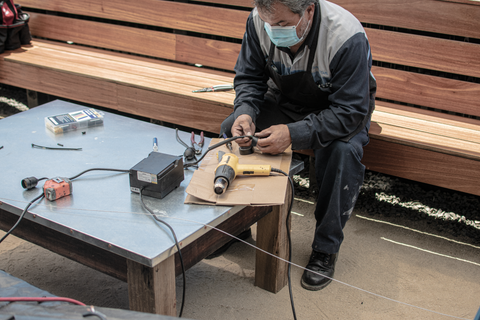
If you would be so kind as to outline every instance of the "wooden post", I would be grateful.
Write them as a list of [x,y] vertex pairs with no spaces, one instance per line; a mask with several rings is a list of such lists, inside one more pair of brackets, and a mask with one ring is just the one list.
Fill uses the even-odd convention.
[[127,261],[127,277],[129,298],[130,310],[144,312],[167,315],[170,316],[176,316],[176,298],[175,275],[175,256],[173,255],[153,268],[145,266],[130,260]]
[[[290,229],[291,218],[287,221],[288,211],[291,198],[291,187],[288,183],[284,205],[273,207],[272,212],[257,222],[257,238],[256,242],[258,247],[278,257],[288,260],[288,251],[289,247],[287,233],[287,223]],[[255,281],[255,285],[273,293],[277,293],[286,285],[288,280],[287,275],[288,265],[287,263],[258,250],[257,249],[256,254]]]

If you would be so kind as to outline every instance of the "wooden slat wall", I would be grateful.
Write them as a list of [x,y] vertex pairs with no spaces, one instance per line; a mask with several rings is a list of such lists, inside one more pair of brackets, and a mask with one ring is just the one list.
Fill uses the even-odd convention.
[[[424,0],[420,1],[416,0],[332,0],[331,2],[340,5],[355,15],[361,22],[366,23],[417,30],[476,38],[480,39],[480,29],[479,25],[480,17],[480,5],[470,0]],[[198,2],[205,2],[234,5],[240,6],[248,8],[253,8],[252,0],[195,0]]]
[[[173,60],[232,70],[241,46],[236,43],[165,33],[80,20],[57,17],[53,19],[47,16],[32,13],[32,31],[35,35],[53,37],[57,40],[68,41]],[[153,0],[137,0],[135,7],[127,0],[101,2],[93,0],[81,3],[64,0],[24,0],[23,6],[70,13],[149,24],[157,26],[242,38],[248,11],[221,8],[198,4]],[[480,45],[411,34],[376,29],[366,28],[371,43],[374,60],[390,63],[476,77],[480,77]],[[353,12],[363,22],[440,32],[445,24],[449,25],[448,32],[465,36],[471,35],[470,27],[475,26],[479,29],[480,7],[431,0],[399,2],[388,0],[363,0],[359,1],[335,0],[334,2]],[[379,84],[377,97],[395,101],[479,116],[480,110],[472,106],[472,102],[480,100],[480,84],[466,82],[385,68],[373,68]],[[217,0],[204,2],[251,7],[251,0],[238,0],[234,2]],[[436,19],[435,30],[430,29],[430,19],[442,17],[453,23],[439,23]],[[98,38],[84,37],[89,30],[97,30]],[[420,19],[417,15],[424,10],[429,7],[429,14]],[[163,9],[144,11],[145,7],[159,7]],[[213,16],[221,16],[223,19],[206,19]],[[382,12],[389,17],[383,19]],[[427,23],[419,24],[418,19]]]
[[[222,36],[241,39],[244,33],[245,25],[249,12],[245,11],[223,8],[205,6],[185,3],[154,0],[106,0],[102,1],[94,0],[77,1],[65,0],[22,0],[22,6],[65,13],[81,15],[137,23],[155,26]],[[221,19],[214,19],[211,17],[221,17]]]
[[440,1],[434,0],[405,0],[401,1],[395,0],[333,0],[333,2],[343,7],[354,14],[361,22],[409,29],[426,31],[437,33],[476,38],[480,39],[480,29],[479,25],[480,17],[480,6],[474,6],[466,4]]
[[364,159],[361,161],[366,165],[367,169],[391,175],[455,190],[480,196],[480,189],[477,184],[480,178],[479,161],[446,154],[440,154],[436,152],[415,147],[402,145],[376,139],[372,139],[370,143],[365,148]]
[[92,21],[61,17],[54,18],[50,15],[31,13],[30,28],[33,36],[47,38],[66,42],[70,41],[80,44],[127,52],[160,58],[195,64],[196,63],[221,69],[232,70],[234,66],[240,50],[240,44],[222,41],[154,31],[146,29],[135,28]]
[[372,72],[376,78],[378,87],[377,92],[377,97],[407,103],[438,109],[477,116],[480,116],[480,84],[450,79],[410,72],[406,72],[398,70],[378,67],[373,67]]
[[176,60],[176,55],[175,49],[176,43],[176,35],[172,33],[159,32],[148,30],[85,20],[61,17],[53,17],[49,15],[34,13],[30,13],[31,16],[29,26],[34,37],[40,37],[67,42],[71,41],[75,43],[134,53],[167,59]]
[[456,74],[460,74],[475,77],[480,77],[480,45],[471,43],[429,37],[411,34],[368,28],[366,28],[367,35],[372,49],[372,55],[374,60],[402,65],[441,71]]

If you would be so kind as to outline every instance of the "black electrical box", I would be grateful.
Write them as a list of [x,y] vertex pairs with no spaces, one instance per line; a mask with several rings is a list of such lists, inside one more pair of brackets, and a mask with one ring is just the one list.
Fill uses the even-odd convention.
[[155,152],[151,152],[148,157],[144,159],[130,169],[130,188],[132,192],[139,193],[143,189],[142,194],[148,196],[159,198],[163,198],[172,191],[179,186],[184,179],[183,159],[182,156],[176,156]]

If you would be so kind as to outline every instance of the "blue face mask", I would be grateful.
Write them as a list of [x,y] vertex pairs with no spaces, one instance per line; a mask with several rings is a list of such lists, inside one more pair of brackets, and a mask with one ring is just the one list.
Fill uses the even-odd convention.
[[278,47],[291,47],[297,44],[302,41],[308,28],[308,24],[304,33],[300,39],[297,35],[297,28],[304,16],[303,14],[296,26],[287,26],[283,27],[279,26],[272,26],[266,22],[264,23],[264,27],[268,35],[273,43]]

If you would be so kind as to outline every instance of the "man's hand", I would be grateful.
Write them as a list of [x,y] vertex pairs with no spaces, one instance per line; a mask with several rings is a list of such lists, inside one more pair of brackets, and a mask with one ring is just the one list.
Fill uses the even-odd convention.
[[259,139],[257,145],[258,149],[264,153],[274,154],[279,154],[286,150],[291,143],[291,139],[289,130],[287,126],[283,124],[281,125],[275,125],[268,128],[256,134]]
[[[249,115],[243,114],[236,118],[231,130],[232,136],[254,135],[255,131],[255,125],[252,120],[252,119]],[[245,138],[241,139],[234,140],[239,146],[244,147],[248,146],[252,143],[250,138]]]

